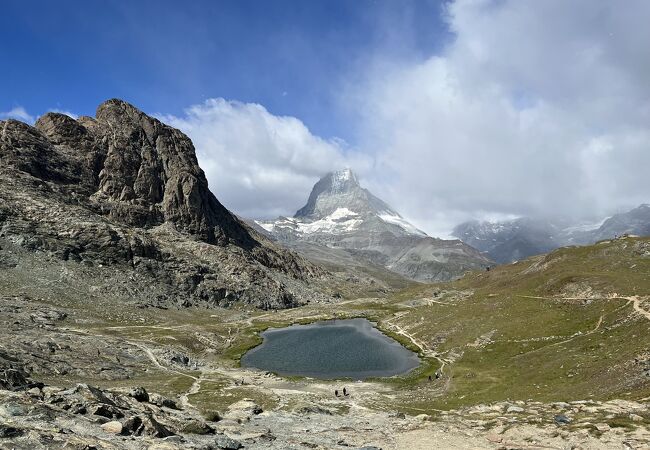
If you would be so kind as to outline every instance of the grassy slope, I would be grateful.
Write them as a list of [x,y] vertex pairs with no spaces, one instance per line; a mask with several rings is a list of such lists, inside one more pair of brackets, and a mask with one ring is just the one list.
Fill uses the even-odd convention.
[[[631,301],[611,296],[650,296],[650,239],[628,238],[587,247],[559,249],[547,255],[500,267],[490,272],[471,274],[455,283],[417,288],[400,293],[400,299],[431,298],[441,302],[410,309],[394,321],[422,343],[439,352],[444,359],[454,360],[446,370],[448,393],[435,399],[427,395],[427,387],[415,387],[419,394],[411,397],[411,407],[451,407],[464,404],[507,399],[566,400],[591,397],[600,398],[621,397],[640,398],[650,396],[650,381],[633,359],[647,357],[650,345],[650,320],[634,312]],[[436,298],[432,294],[442,289],[451,291]],[[646,302],[645,310],[650,309],[650,302]]]

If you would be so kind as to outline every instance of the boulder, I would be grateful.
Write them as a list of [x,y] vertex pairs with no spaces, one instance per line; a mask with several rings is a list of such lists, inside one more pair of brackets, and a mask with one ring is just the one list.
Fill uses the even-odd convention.
[[0,424],[0,439],[10,438],[14,438],[22,436],[24,434],[24,430],[4,424]]
[[178,405],[174,400],[167,398],[155,393],[153,393],[149,396],[150,398],[149,402],[156,405],[156,406],[169,408],[172,409],[179,409]]
[[216,446],[215,449],[226,450],[237,450],[243,447],[240,442],[229,437],[225,435],[217,435],[214,442]]
[[161,438],[176,435],[165,426],[159,422],[152,416],[149,416],[143,419],[143,424],[144,430],[143,434],[153,437],[157,438]]
[[0,370],[0,389],[16,391],[19,390],[23,390],[27,388],[29,384],[26,374],[20,370],[12,368],[5,368]]
[[104,423],[101,427],[105,432],[113,434],[121,434],[123,429],[122,424],[118,421],[109,421],[111,422]]
[[27,414],[27,409],[23,405],[16,403],[5,403],[0,405],[0,417],[8,417],[6,418],[12,417],[23,416]]
[[149,402],[149,395],[146,390],[142,387],[134,387],[129,393],[130,396],[139,402]]
[[520,407],[516,406],[509,406],[506,410],[507,413],[520,413],[524,412],[524,409]]
[[121,434],[126,435],[140,435],[143,431],[143,421],[141,417],[137,416],[133,416],[123,421],[122,426]]
[[599,423],[594,425],[596,429],[597,430],[601,432],[605,432],[610,430],[611,428],[608,424],[604,423]]
[[104,417],[111,419],[114,418],[120,418],[124,416],[123,412],[118,408],[114,406],[105,404],[99,404],[101,405],[96,405],[90,408],[90,414],[92,415]]
[[27,394],[31,396],[32,397],[42,399],[43,397],[43,393],[40,388],[36,387],[32,388],[27,390]]
[[563,414],[559,414],[554,416],[554,422],[558,425],[565,425],[570,423],[571,421],[571,419],[565,415]]
[[185,422],[182,426],[180,430],[182,433],[197,434],[199,435],[214,434],[215,432],[214,428],[213,428],[203,421],[195,419],[192,419]]

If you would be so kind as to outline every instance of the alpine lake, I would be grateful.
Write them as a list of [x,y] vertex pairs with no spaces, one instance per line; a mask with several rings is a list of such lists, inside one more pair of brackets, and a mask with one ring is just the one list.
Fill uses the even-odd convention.
[[351,378],[357,380],[375,377],[387,377],[404,374],[419,366],[420,362],[417,354],[407,349],[393,339],[380,332],[366,319],[357,318],[342,320],[330,320],[317,322],[306,325],[293,325],[283,328],[269,329],[261,333],[263,343],[249,351],[241,357],[241,367],[254,368],[273,372],[279,375],[290,376],[302,376],[323,379]]

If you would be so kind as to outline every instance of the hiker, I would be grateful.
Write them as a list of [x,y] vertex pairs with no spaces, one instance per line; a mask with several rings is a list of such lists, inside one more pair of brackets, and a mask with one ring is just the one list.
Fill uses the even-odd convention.
[[337,390],[335,390],[335,396],[338,397],[339,395],[339,391]]
[[489,272],[490,271],[490,267],[488,266],[486,266],[486,272]]
[[346,396],[348,395],[346,388],[344,386],[343,391],[343,395]]
[[428,377],[429,382],[430,381],[432,381],[432,377],[430,374]]

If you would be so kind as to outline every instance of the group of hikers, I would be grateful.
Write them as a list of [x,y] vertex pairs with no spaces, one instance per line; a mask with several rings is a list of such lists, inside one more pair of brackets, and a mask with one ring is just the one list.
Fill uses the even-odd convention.
[[[439,370],[435,372],[435,379],[439,379],[441,376],[441,370],[440,372]],[[428,381],[432,381],[433,380],[431,375],[428,376]]]
[[[349,396],[349,391],[347,391],[346,387],[343,387],[342,392],[342,394],[344,397]],[[338,389],[334,391],[336,397],[339,397],[339,391]]]
[[[342,391],[342,396],[345,397],[349,396],[350,394],[346,387],[343,387]],[[441,370],[440,372],[439,370],[435,372],[435,379],[439,379],[441,376]],[[334,392],[334,393],[336,397],[339,397],[340,392],[337,388]],[[433,381],[433,377],[429,374],[428,379],[429,381]]]

